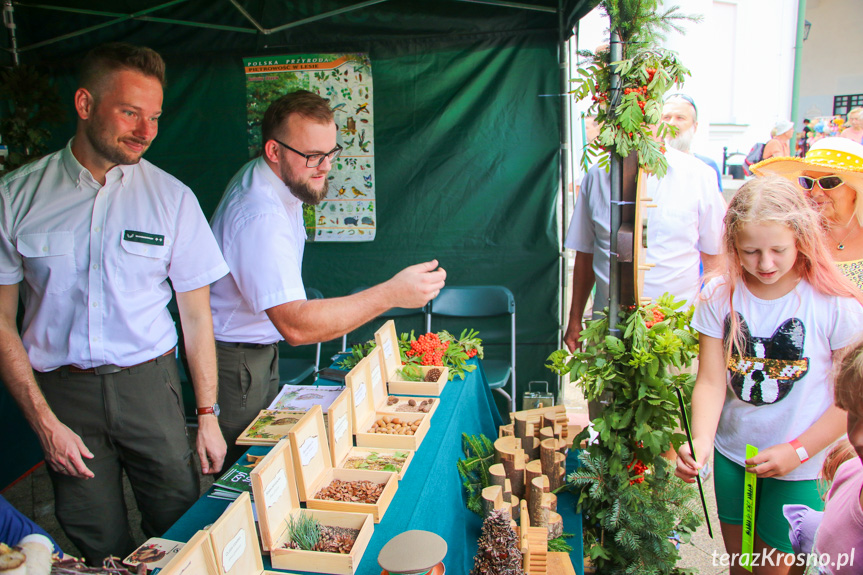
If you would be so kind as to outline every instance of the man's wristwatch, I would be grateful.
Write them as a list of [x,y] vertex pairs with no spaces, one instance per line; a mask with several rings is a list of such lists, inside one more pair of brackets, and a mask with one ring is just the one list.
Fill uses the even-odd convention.
[[809,458],[808,453],[805,448],[798,439],[793,439],[795,440],[789,441],[790,445],[794,448],[800,460],[801,464],[806,462]]
[[217,418],[220,414],[220,408],[218,403],[214,403],[211,407],[196,407],[196,415],[198,416],[206,414],[214,414]]

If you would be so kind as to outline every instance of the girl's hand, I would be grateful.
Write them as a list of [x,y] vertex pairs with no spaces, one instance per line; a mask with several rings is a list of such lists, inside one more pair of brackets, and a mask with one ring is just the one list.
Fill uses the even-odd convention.
[[759,452],[756,456],[745,461],[747,466],[754,465],[754,467],[747,467],[746,471],[750,473],[755,473],[759,478],[776,477],[784,476],[796,468],[801,464],[799,457],[790,443],[783,443],[771,447]]
[[697,440],[693,440],[693,445],[698,456],[698,462],[693,458],[688,443],[684,443],[678,450],[677,467],[675,471],[676,475],[688,483],[693,483],[699,471],[707,460],[712,450],[712,445],[705,445],[701,442]]

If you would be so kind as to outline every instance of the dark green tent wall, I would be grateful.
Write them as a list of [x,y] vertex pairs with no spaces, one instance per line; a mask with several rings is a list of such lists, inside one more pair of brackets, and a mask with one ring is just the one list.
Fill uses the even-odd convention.
[[[304,258],[304,281],[330,297],[344,295],[357,286],[382,282],[405,266],[436,257],[448,272],[448,285],[497,284],[509,287],[516,297],[519,395],[530,380],[552,380],[543,363],[558,341],[559,240],[555,212],[559,186],[560,82],[557,14],[448,1],[408,2],[396,0],[267,36],[132,20],[29,51],[31,44],[110,19],[76,14],[61,14],[17,3],[15,14],[22,63],[38,65],[56,78],[71,118],[66,126],[56,128],[53,149],[63,146],[74,130],[71,99],[74,88],[74,64],[90,46],[115,39],[151,46],[165,56],[169,78],[160,133],[146,158],[193,188],[207,217],[212,213],[228,180],[247,158],[243,57],[345,51],[370,54],[374,86],[378,231],[373,243],[309,243]],[[354,3],[309,1],[289,3],[254,2],[242,4],[256,19],[271,27]],[[152,15],[251,28],[228,2],[209,3],[188,1]],[[68,2],[64,5],[128,14],[145,8],[145,2]],[[0,478],[0,487],[34,464],[38,458],[16,465]],[[565,9],[571,22],[587,9],[585,2],[570,2]],[[477,326],[487,336],[503,326],[465,320],[461,326]],[[15,409],[8,397],[0,396],[0,407],[6,414]],[[489,346],[491,356],[506,356],[507,347]],[[534,2],[539,5],[558,7],[556,2]],[[334,342],[324,352],[337,350]]]

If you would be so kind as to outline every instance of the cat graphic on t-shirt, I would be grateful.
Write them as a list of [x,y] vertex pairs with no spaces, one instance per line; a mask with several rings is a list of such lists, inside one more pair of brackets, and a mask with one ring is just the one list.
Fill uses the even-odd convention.
[[[737,312],[743,343],[743,357],[736,352],[736,347],[728,362],[732,388],[736,396],[742,401],[757,406],[776,403],[786,397],[791,390],[795,382],[804,376],[808,370],[809,359],[803,356],[805,336],[805,327],[800,319],[791,318],[783,322],[769,338],[753,337],[743,316]],[[731,314],[725,317],[724,328],[725,339],[730,337]]]

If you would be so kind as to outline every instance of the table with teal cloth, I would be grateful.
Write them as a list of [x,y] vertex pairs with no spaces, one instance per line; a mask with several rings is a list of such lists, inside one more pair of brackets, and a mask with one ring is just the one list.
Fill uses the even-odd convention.
[[[431,425],[381,522],[374,525],[374,533],[356,573],[360,575],[379,575],[381,570],[377,563],[378,552],[390,539],[407,530],[417,529],[435,532],[446,540],[448,547],[445,563],[448,573],[467,575],[471,570],[482,520],[466,508],[465,497],[455,462],[462,457],[462,432],[470,435],[483,434],[492,439],[496,437],[501,420],[479,360],[473,359],[469,361],[478,368],[467,375],[464,381],[457,378],[446,385],[440,397],[440,404],[431,421]],[[164,538],[186,542],[200,529],[214,522],[228,506],[228,502],[204,495],[164,534]],[[581,574],[581,518],[561,508],[566,531],[577,534],[571,539],[577,572]],[[251,447],[249,453],[261,455],[269,452],[269,447]],[[270,569],[269,556],[264,554],[265,568]],[[571,501],[561,506],[572,507]],[[292,569],[291,573],[306,573]]]

